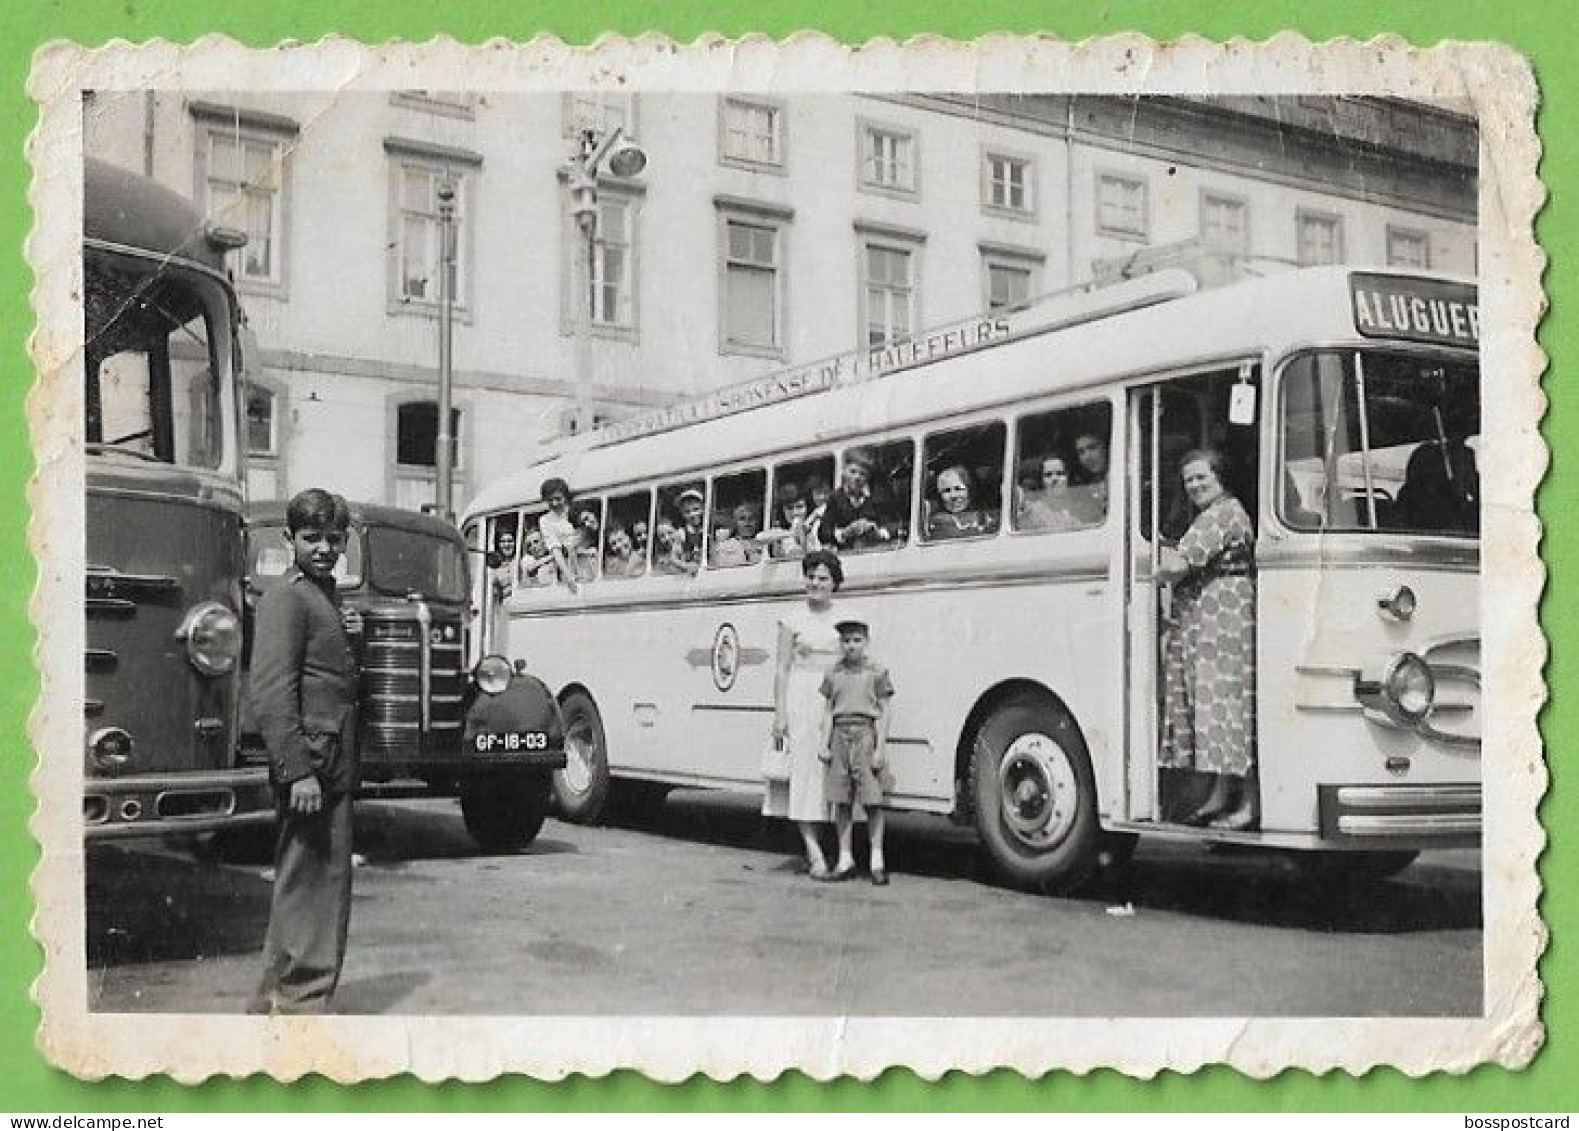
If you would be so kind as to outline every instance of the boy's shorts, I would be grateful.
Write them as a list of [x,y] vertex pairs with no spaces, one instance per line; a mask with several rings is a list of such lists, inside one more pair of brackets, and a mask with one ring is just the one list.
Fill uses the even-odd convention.
[[858,804],[868,808],[883,806],[886,792],[893,788],[892,776],[886,766],[880,771],[873,770],[872,761],[876,746],[876,725],[874,720],[856,716],[834,720],[829,739],[830,761],[825,770],[825,800],[831,804]]

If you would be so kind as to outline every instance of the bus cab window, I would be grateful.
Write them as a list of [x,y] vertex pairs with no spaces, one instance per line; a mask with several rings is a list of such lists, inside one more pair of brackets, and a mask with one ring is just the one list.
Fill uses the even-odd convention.
[[1003,473],[1006,428],[1001,422],[931,435],[925,441],[925,458],[927,491],[923,502],[925,521],[922,529],[923,539],[930,541],[989,536],[998,532],[1002,507],[1001,488]]
[[1111,440],[1111,406],[1103,403],[1030,415],[1019,420],[1016,431],[1016,479],[1013,515],[1014,530],[1037,533],[1057,532],[1099,525],[1105,520],[1108,508]]
[[755,564],[764,558],[764,543],[757,538],[763,527],[762,514],[766,488],[766,471],[759,469],[717,477],[714,481],[712,514],[709,526],[711,537],[709,556],[709,567],[718,568]]
[[655,572],[671,574],[694,574],[698,569],[705,540],[705,481],[697,480],[670,485],[659,490],[657,511],[652,538],[652,567]]
[[626,578],[640,576],[646,572],[646,552],[651,505],[651,493],[644,490],[609,499],[607,521],[604,528],[602,572],[605,578]]
[[913,441],[907,440],[848,448],[843,452],[840,485],[833,491],[818,529],[822,545],[842,553],[897,549],[908,539],[915,461]]
[[819,528],[833,490],[834,457],[827,455],[778,464],[773,471],[773,511],[762,534],[770,555],[773,559],[802,557],[808,551],[820,548]]

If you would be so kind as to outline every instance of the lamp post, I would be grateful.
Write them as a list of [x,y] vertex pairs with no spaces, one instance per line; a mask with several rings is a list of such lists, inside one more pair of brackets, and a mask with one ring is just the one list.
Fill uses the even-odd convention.
[[452,464],[453,439],[451,417],[453,370],[452,350],[455,273],[455,183],[447,177],[440,181],[436,189],[440,238],[439,275],[439,379],[435,452],[435,514],[447,520],[451,518],[453,469]]
[[646,167],[646,153],[617,126],[604,135],[591,128],[580,130],[569,166],[568,181],[571,214],[582,237],[572,270],[572,286],[575,299],[575,397],[574,432],[584,436],[593,423],[591,336],[597,297],[594,292],[594,266],[598,220],[598,179],[604,168],[618,177],[634,177]]

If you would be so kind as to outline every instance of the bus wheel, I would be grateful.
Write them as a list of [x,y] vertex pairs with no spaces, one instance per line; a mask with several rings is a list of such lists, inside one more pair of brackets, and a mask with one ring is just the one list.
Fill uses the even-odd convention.
[[1032,699],[1023,698],[1007,701],[987,718],[975,735],[972,768],[977,828],[997,872],[1012,886],[1052,894],[1067,894],[1088,879],[1098,862],[1101,843],[1094,778],[1085,744],[1068,715]]
[[508,778],[489,779],[470,784],[461,793],[460,802],[465,825],[476,844],[486,852],[514,852],[525,848],[535,840],[546,818],[550,802],[550,786],[547,774],[535,773]]
[[567,765],[553,774],[553,794],[558,813],[568,822],[591,825],[601,818],[608,798],[611,784],[604,730],[598,710],[589,695],[578,691],[568,694],[561,706],[564,723],[564,742]]
[[1383,881],[1401,872],[1413,863],[1420,854],[1416,851],[1401,850],[1389,851],[1336,851],[1300,851],[1291,854],[1295,866],[1302,878],[1315,883],[1362,883]]

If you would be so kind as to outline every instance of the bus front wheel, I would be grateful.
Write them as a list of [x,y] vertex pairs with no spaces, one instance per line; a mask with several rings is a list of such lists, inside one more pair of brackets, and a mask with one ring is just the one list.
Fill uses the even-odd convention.
[[596,705],[585,692],[575,691],[567,695],[561,706],[564,728],[564,742],[567,765],[553,774],[553,793],[558,814],[570,823],[591,824],[602,818],[609,796],[611,783],[604,728]]
[[1067,894],[1089,878],[1098,863],[1101,841],[1094,777],[1086,747],[1072,719],[1064,711],[1030,698],[1017,698],[1004,703],[990,714],[975,734],[972,767],[976,825],[996,872],[1014,887],[1052,894]]

